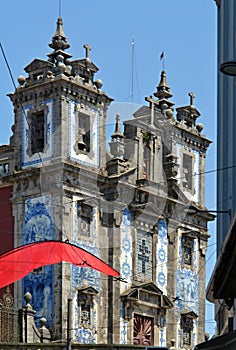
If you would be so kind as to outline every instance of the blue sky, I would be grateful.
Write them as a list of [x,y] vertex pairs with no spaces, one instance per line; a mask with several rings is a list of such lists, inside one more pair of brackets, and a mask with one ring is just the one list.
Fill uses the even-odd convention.
[[[134,90],[134,102],[138,104],[145,104],[144,98],[151,95],[156,89],[162,68],[160,57],[161,52],[165,51],[165,69],[167,73],[167,80],[173,94],[172,100],[176,107],[188,104],[189,100],[188,92],[192,91],[196,94],[195,104],[201,114],[198,121],[204,125],[203,133],[214,142],[209,148],[207,160],[207,171],[216,169],[216,76],[217,72],[216,61],[216,16],[217,10],[214,0],[121,0],[117,1],[105,0],[92,0],[88,1],[72,0],[61,0],[61,12],[64,22],[63,27],[71,47],[68,51],[72,54],[74,59],[84,57],[84,44],[89,43],[92,48],[91,59],[100,69],[96,76],[104,81],[103,90],[117,102],[131,102],[131,45],[133,36],[135,41]],[[1,2],[0,39],[16,82],[18,76],[24,74],[24,68],[36,57],[47,60],[47,55],[51,50],[48,46],[55,31],[57,18],[59,14],[59,0],[42,0],[38,1],[26,0],[10,0]],[[3,59],[0,55],[0,144],[8,144],[13,120],[13,111],[9,98],[5,95],[14,89]],[[209,209],[215,209],[216,203],[216,196],[215,171],[206,176],[206,204]],[[207,281],[214,265],[215,249],[215,225],[210,223],[209,228],[212,236],[209,242],[207,269]],[[213,306],[207,302],[206,329],[212,336],[214,332],[213,315]]]

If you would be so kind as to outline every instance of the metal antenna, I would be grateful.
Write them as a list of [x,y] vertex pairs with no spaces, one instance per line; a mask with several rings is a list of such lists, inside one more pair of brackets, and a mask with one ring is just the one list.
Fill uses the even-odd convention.
[[59,18],[61,18],[61,0],[59,0]]
[[135,45],[134,41],[134,37],[133,36],[132,43],[132,86],[131,91],[132,103],[134,103],[134,43]]

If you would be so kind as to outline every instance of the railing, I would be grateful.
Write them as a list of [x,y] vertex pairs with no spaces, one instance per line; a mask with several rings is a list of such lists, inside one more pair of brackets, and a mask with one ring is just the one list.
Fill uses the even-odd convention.
[[18,342],[19,340],[19,332],[18,315],[18,311],[11,307],[1,306],[0,311],[0,342]]

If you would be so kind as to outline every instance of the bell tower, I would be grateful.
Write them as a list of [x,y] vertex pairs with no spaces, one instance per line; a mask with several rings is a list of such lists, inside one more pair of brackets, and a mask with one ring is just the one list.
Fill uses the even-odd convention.
[[[49,45],[52,50],[48,55],[47,60],[37,58],[25,67],[26,77],[22,76],[18,78],[19,85],[14,93],[9,95],[14,107],[15,114],[11,144],[14,148],[15,162],[13,198],[13,209],[15,220],[16,235],[14,245],[18,246],[36,241],[52,240],[69,241],[101,256],[97,249],[99,237],[99,229],[91,229],[98,219],[97,201],[85,204],[81,202],[84,198],[95,198],[99,197],[95,179],[106,160],[106,132],[105,128],[107,110],[112,100],[102,89],[102,80],[94,78],[99,69],[92,61],[90,57],[91,48],[88,44],[84,45],[85,57],[81,59],[73,59],[71,54],[67,52],[70,47],[63,29],[62,18],[58,18],[55,32]],[[64,263],[53,266],[48,266],[33,272],[22,280],[16,283],[18,302],[27,290],[32,294],[34,307],[37,312],[36,317],[46,317],[49,329],[53,324],[55,337],[61,339],[66,333],[67,297],[77,297],[71,291],[71,285],[79,285],[74,281],[79,279],[82,272],[77,268],[72,271],[69,265]],[[89,278],[95,282],[90,285],[97,291],[98,287],[97,282],[96,272]],[[103,258],[107,260],[105,251]]]
[[25,169],[31,167],[39,167],[54,162],[56,158],[63,161],[72,160],[79,164],[85,164],[98,168],[103,162],[101,145],[105,145],[105,138],[104,129],[106,112],[111,100],[101,89],[103,82],[99,79],[95,80],[95,74],[99,69],[90,58],[91,48],[88,44],[84,45],[86,53],[85,58],[72,60],[72,55],[66,51],[70,46],[64,33],[62,25],[62,18],[58,18],[56,31],[49,46],[53,51],[47,55],[49,60],[35,59],[25,67],[25,71],[28,75],[26,78],[22,76],[18,77],[19,87],[10,97],[15,107],[15,119],[14,134],[12,142],[17,150],[17,159],[16,163],[17,169]]

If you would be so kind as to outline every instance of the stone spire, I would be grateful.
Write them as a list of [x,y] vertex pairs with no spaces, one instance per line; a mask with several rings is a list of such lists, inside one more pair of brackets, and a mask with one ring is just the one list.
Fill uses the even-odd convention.
[[119,176],[125,174],[129,169],[129,162],[128,162],[123,158],[124,154],[124,144],[125,146],[124,138],[124,134],[121,132],[120,127],[120,116],[118,113],[116,116],[116,121],[114,133],[111,136],[111,142],[109,143],[110,147],[110,152],[112,156],[112,158],[107,162],[107,166],[106,167],[108,176]]
[[64,51],[70,47],[70,45],[67,41],[67,37],[65,36],[64,31],[62,26],[63,22],[61,17],[59,17],[57,21],[57,26],[56,31],[53,37],[52,38],[52,42],[48,46],[54,50],[52,53],[48,54],[49,60],[49,61],[53,63],[53,64],[56,63],[57,67],[59,64],[60,68],[59,70],[61,73],[65,67],[62,65],[68,65],[69,63],[69,58],[71,58],[71,55]]
[[[171,92],[170,93],[170,88],[167,82],[166,77],[166,72],[163,70],[161,73],[161,78],[159,83],[157,87],[156,86],[157,91],[152,95],[149,98],[147,97],[144,99],[149,102],[149,107],[151,110],[151,124],[153,123],[154,117],[154,109],[156,108],[168,119],[173,119],[173,107],[174,103],[168,99],[173,96]],[[155,96],[157,99],[153,98]]]
[[57,21],[57,26],[56,31],[53,37],[52,38],[52,43],[49,44],[49,48],[50,47],[55,50],[64,50],[69,48],[70,46],[71,45],[67,42],[67,38],[64,33],[63,26],[62,28],[63,22],[61,17],[59,17]]
[[120,115],[118,114],[117,113],[116,118],[115,130],[114,132],[111,136],[112,140],[122,138],[123,140],[124,136],[122,132],[121,134],[120,125]]
[[173,96],[171,92],[170,93],[170,88],[167,82],[166,77],[166,73],[167,72],[163,71],[161,73],[161,78],[159,83],[157,87],[157,92],[153,95],[160,99],[166,98],[167,99],[172,97]]
[[112,141],[109,143],[110,145],[111,154],[116,158],[118,157],[122,157],[124,153],[124,136],[120,129],[120,115],[118,114],[117,113],[116,118],[115,130],[114,132],[111,136]]
[[167,82],[166,77],[166,72],[163,70],[161,73],[161,78],[159,83],[157,87],[157,91],[153,95],[159,99],[159,105],[162,109],[163,106],[165,109],[172,107],[174,104],[173,102],[169,101],[169,97],[170,98],[173,96],[171,92],[170,93],[170,88]]

